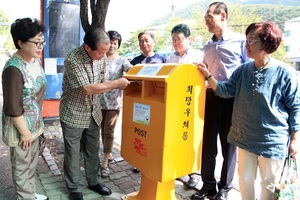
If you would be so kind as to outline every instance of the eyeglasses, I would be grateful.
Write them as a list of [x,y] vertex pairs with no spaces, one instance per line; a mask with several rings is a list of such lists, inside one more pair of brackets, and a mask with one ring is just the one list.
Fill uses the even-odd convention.
[[254,44],[254,43],[259,41],[260,40],[250,39],[246,39],[246,44],[250,45]]
[[46,43],[45,41],[41,42],[34,42],[29,40],[26,42],[29,42],[34,44],[38,47],[43,47],[47,44]]

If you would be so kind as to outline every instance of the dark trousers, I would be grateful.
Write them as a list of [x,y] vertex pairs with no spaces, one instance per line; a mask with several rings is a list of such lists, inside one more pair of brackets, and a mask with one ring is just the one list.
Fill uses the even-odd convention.
[[227,140],[227,136],[231,125],[231,121],[233,104],[233,98],[228,99],[224,99],[217,96],[215,94],[211,89],[207,89],[206,96],[205,117],[203,138],[202,161],[201,171],[202,181],[204,182],[203,187],[208,190],[215,189],[217,183],[214,175],[216,163],[216,157],[218,153],[217,144],[218,134],[219,136],[221,145],[223,160],[220,180],[218,183],[218,187],[219,191],[224,192],[228,192],[232,187],[232,181],[234,176],[236,164],[236,146],[228,143]]
[[84,177],[82,174],[80,167],[80,152],[82,152],[84,156],[85,177],[89,186],[93,186],[98,184],[98,178],[100,166],[99,150],[100,146],[100,125],[99,127],[91,116],[90,128],[80,128],[72,127],[68,125],[61,121],[61,125],[63,133],[65,153],[64,154],[64,179],[67,185],[69,192],[82,192],[85,186],[84,181]]

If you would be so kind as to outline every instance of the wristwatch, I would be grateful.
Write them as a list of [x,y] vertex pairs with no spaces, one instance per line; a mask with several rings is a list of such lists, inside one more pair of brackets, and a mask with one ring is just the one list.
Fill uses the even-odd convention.
[[208,81],[212,76],[212,74],[209,74],[206,78],[205,76],[205,80]]

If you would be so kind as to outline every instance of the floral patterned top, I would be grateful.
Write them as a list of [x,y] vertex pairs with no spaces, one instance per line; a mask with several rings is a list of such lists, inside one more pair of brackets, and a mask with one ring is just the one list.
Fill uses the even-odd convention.
[[[39,58],[36,58],[34,63],[28,63],[22,60],[14,54],[6,63],[3,69],[2,77],[4,90],[3,93],[5,95],[2,115],[2,119],[3,127],[7,120],[11,120],[7,118],[23,115],[27,126],[29,130],[32,134],[32,140],[34,140],[43,133],[44,121],[43,123],[42,112],[43,104],[47,81]],[[8,90],[7,85],[18,88],[17,84],[21,81],[15,79],[13,80],[8,80],[8,73],[12,73],[12,68],[18,69],[21,75],[23,84],[22,87],[22,101],[18,100],[18,94],[10,93],[15,90]]]
[[[100,95],[100,99],[101,109],[108,110],[119,110],[122,108],[123,104],[123,90],[117,89],[113,89],[109,91],[101,94]],[[124,73],[126,73],[132,66],[128,60],[127,59],[127,58],[121,56],[117,56],[115,59],[108,62],[108,66],[107,70],[109,70],[109,76],[108,80],[115,80],[122,77]]]

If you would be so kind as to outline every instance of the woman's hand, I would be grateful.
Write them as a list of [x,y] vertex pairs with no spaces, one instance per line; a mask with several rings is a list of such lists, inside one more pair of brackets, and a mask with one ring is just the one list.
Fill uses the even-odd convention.
[[196,62],[192,64],[195,64],[198,68],[199,70],[203,75],[209,86],[207,87],[213,88],[211,89],[216,90],[218,83],[218,82],[212,75],[208,70],[206,66],[203,63],[199,62]]
[[11,117],[13,123],[19,132],[20,134],[20,138],[19,145],[22,146],[23,149],[26,149],[31,146],[32,141],[31,138],[32,135],[27,126],[25,122],[24,116],[22,114],[21,116],[15,117]]
[[298,152],[300,147],[300,143],[298,137],[299,132],[295,132],[291,134],[291,140],[289,148],[290,157],[291,155],[294,160],[295,158],[295,157]]
[[23,149],[27,149],[31,146],[32,140],[31,142],[31,137],[32,135],[30,131],[27,132],[22,134],[20,134],[20,140],[19,145],[22,146]]

